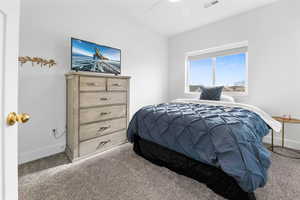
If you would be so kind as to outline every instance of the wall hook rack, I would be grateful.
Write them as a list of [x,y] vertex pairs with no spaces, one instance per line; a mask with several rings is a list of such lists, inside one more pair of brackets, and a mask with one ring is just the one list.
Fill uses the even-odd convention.
[[34,65],[35,64],[42,66],[40,67],[47,66],[50,68],[56,65],[57,65],[56,61],[52,59],[46,59],[39,57],[33,57],[25,56],[23,57],[19,57],[19,59],[18,59],[21,64],[21,66],[24,64],[28,62],[31,62],[33,67]]

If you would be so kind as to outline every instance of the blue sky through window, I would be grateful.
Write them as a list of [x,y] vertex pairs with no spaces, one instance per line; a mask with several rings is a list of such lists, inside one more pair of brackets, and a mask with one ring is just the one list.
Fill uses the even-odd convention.
[[195,60],[191,60],[190,63],[190,73],[189,71],[190,79],[190,85],[199,85],[212,86],[212,59],[208,58],[210,59]]
[[[232,55],[217,57],[216,60],[216,71],[215,75],[216,81],[216,85],[233,86],[245,86],[246,76],[246,56],[245,52],[240,54]],[[213,82],[212,80],[213,76],[212,67],[212,60],[210,57],[209,59],[195,60],[190,60],[190,71],[189,75],[190,85],[199,85],[212,86]]]

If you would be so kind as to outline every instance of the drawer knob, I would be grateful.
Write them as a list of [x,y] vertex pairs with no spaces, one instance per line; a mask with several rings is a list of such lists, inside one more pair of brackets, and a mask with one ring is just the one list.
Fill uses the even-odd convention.
[[111,114],[111,112],[101,112],[100,115],[102,116]]
[[90,82],[86,83],[88,86],[96,86],[96,83]]
[[100,127],[98,130],[98,132],[102,132],[112,127],[110,125],[105,127]]
[[107,101],[109,99],[107,98],[100,98],[101,101]]
[[111,140],[107,140],[105,141],[101,141],[96,148],[97,150],[101,148],[107,144],[107,143],[111,142]]
[[114,84],[111,85],[114,86],[120,87],[121,85],[118,83],[114,83]]

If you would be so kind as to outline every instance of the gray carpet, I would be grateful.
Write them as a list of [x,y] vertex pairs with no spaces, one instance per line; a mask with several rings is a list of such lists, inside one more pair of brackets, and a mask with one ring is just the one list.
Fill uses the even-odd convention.
[[[59,154],[43,159],[19,166],[19,199],[22,200],[222,200],[223,198],[215,194],[204,185],[196,181],[177,174],[165,168],[158,167],[139,157],[133,152],[131,144],[126,144],[119,148],[105,153],[93,158],[73,164],[69,163],[64,154]],[[256,191],[257,200],[295,200],[300,199],[300,160],[293,160],[274,154],[272,156],[272,165],[269,171],[269,180],[267,185],[263,188]]]

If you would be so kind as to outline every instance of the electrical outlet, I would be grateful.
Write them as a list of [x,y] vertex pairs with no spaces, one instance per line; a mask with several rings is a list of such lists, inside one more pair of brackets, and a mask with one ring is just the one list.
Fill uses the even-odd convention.
[[52,136],[56,137],[57,129],[52,129],[51,136]]
[[60,138],[66,134],[66,130],[62,131],[64,132],[59,133],[57,129],[55,128],[56,129],[52,129],[51,136],[55,138],[55,139],[59,139]]

